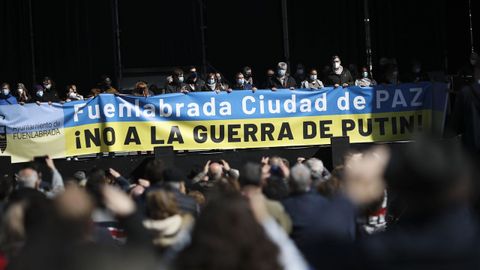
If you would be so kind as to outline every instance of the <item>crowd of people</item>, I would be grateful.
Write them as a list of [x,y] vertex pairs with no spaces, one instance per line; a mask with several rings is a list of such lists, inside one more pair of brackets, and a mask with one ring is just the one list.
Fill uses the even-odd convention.
[[[366,87],[377,85],[377,81],[373,77],[368,67],[364,66],[358,69],[355,64],[344,67],[339,56],[335,55],[331,60],[331,64],[324,67],[320,72],[314,68],[307,70],[302,64],[298,64],[293,72],[286,62],[279,62],[275,69],[268,69],[263,80],[257,79],[253,72],[252,68],[247,66],[235,75],[233,83],[229,83],[220,72],[207,73],[204,78],[193,65],[186,71],[179,68],[174,69],[166,78],[165,85],[159,86],[142,81],[136,83],[134,89],[130,89],[127,94],[142,96],[149,96],[170,93],[186,93],[200,91],[214,91],[218,93],[222,91],[230,92],[234,90],[281,89],[302,89],[317,90],[326,86],[341,87],[355,86]],[[34,85],[30,92],[23,83],[17,83],[16,87],[7,83],[1,84],[0,105],[51,102],[65,102],[85,99],[94,97],[102,93],[118,94],[125,93],[112,86],[112,79],[108,76],[102,76],[101,81],[93,88],[88,91],[80,91],[75,84],[66,85],[65,91],[60,91],[50,77],[43,78],[42,83]],[[398,84],[402,82],[416,82],[431,80],[423,70],[420,61],[412,61],[411,69],[400,77],[396,59],[382,58],[379,67],[376,77],[379,83],[390,84]]]
[[350,152],[344,157],[344,164],[329,171],[318,158],[300,158],[292,162],[279,156],[272,156],[246,162],[234,169],[226,160],[209,161],[198,171],[170,166],[159,159],[149,159],[135,176],[123,176],[113,168],[94,168],[69,175],[61,174],[50,157],[27,164],[16,173],[15,180],[1,179],[0,269],[231,269],[475,269],[480,266],[479,247],[480,240],[473,167],[456,142],[419,141],[396,151],[378,146],[362,152]]

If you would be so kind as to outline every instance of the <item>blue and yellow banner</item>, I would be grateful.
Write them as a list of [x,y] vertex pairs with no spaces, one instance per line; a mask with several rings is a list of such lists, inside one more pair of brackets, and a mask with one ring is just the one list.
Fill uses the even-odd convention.
[[22,162],[47,153],[56,158],[103,152],[136,151],[152,150],[157,146],[171,145],[177,150],[198,150],[279,147],[329,144],[332,136],[349,136],[352,142],[380,142],[412,139],[412,135],[420,130],[439,132],[442,128],[447,99],[447,85],[440,83],[427,83],[387,85],[373,87],[325,88],[317,91],[301,90],[280,90],[234,91],[230,93],[200,92],[185,94],[171,94],[149,97],[140,97],[104,94],[88,100],[49,105],[45,104],[8,105],[0,106],[0,155],[10,155],[13,162]]

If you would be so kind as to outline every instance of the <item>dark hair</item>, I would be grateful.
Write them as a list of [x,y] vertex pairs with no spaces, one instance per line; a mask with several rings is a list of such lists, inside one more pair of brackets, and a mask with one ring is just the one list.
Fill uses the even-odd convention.
[[240,270],[247,269],[254,269],[267,270],[282,269],[278,261],[279,251],[278,247],[269,239],[264,230],[256,220],[246,199],[240,195],[236,194],[229,194],[218,197],[207,204],[194,227],[191,244],[178,255],[175,265],[175,269],[207,269],[211,270],[236,269]]
[[184,74],[184,71],[182,69],[178,68],[177,68],[173,70],[172,75],[172,76],[177,77],[178,77],[183,74]]
[[162,182],[164,178],[164,172],[165,168],[163,160],[155,159],[150,161],[145,165],[144,173],[144,177],[145,179],[150,181],[151,184],[154,184]]
[[344,180],[344,175],[345,171],[343,165],[339,166],[337,166],[332,172],[331,178],[329,180],[320,182],[317,187],[317,191],[322,195],[328,198],[329,198],[333,197],[339,193],[342,184]]
[[259,164],[249,162],[249,163],[245,164],[240,173],[239,181],[241,186],[253,185],[254,186],[261,186],[261,167]]

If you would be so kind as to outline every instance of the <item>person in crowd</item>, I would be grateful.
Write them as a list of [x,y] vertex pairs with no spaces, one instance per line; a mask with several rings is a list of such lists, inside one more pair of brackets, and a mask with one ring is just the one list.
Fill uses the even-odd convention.
[[277,69],[276,76],[272,77],[271,84],[267,87],[273,90],[282,89],[288,89],[292,90],[296,88],[296,83],[295,79],[288,74],[288,67],[287,63],[283,62],[279,62],[277,65]]
[[364,66],[364,67],[361,68],[361,77],[356,80],[355,82],[355,86],[366,87],[374,86],[377,85],[376,81],[371,77],[371,73],[369,72],[368,68]]
[[159,189],[164,189],[173,192],[178,206],[182,213],[189,213],[194,217],[198,216],[199,211],[199,207],[193,198],[185,194],[186,193],[185,182],[185,177],[182,172],[176,169],[166,168],[164,164],[161,160],[151,160],[146,164],[144,172],[144,179],[150,181],[149,187],[143,192],[138,201],[140,205],[145,205],[146,196],[150,192]]
[[157,95],[164,94],[163,88],[162,90],[157,84],[150,84],[149,88],[148,86],[148,91],[153,95]]
[[272,69],[267,69],[266,73],[265,82],[264,81],[263,87],[266,89],[273,85],[273,79],[275,75],[275,71]]
[[169,89],[173,88],[174,79],[173,78],[173,73],[171,74],[167,76],[166,76],[165,80],[165,84],[164,85],[162,90],[161,88],[161,93],[156,93],[159,94],[165,94],[167,89]]
[[232,89],[235,90],[249,90],[256,91],[257,89],[257,88],[250,84],[246,82],[245,78],[243,74],[243,73],[240,72],[236,74],[235,79],[235,84],[232,85]]
[[298,87],[300,87],[302,82],[308,79],[308,77],[306,74],[305,68],[303,64],[302,63],[298,63],[296,69],[295,73],[293,76],[296,82],[299,83]]
[[113,87],[111,78],[107,75],[103,75],[99,84],[98,83],[98,88],[102,90],[102,93],[113,94],[119,94],[119,92]]
[[101,94],[102,92],[103,91],[99,88],[92,88],[87,96],[87,98],[93,98]]
[[239,175],[239,171],[230,167],[229,163],[225,160],[221,160],[217,162],[208,160],[205,165],[202,171],[193,178],[191,182],[191,190],[196,190],[202,192],[208,199],[209,192],[216,188],[217,185],[222,182],[223,179],[238,179]]
[[284,229],[287,234],[290,234],[292,229],[292,224],[290,218],[284,209],[281,203],[277,201],[271,200],[265,197],[262,191],[262,187],[263,183],[262,178],[265,176],[262,176],[262,168],[260,164],[251,163],[247,163],[243,168],[240,174],[239,180],[241,188],[241,192],[247,197],[255,196],[259,196],[263,201],[268,212],[270,216],[274,218],[277,223]]
[[50,77],[44,77],[42,84],[44,93],[43,94],[43,99],[48,102],[59,102],[60,100],[58,93],[56,89],[55,83],[53,81]]
[[300,88],[304,89],[317,90],[318,90],[324,87],[323,83],[320,79],[319,81],[317,71],[316,69],[312,69],[309,73],[308,79],[302,81],[301,84]]
[[253,75],[251,67],[247,66],[245,66],[244,68],[243,66],[242,73],[243,73],[245,78],[245,82],[253,86],[255,85],[254,82]]
[[191,66],[189,70],[189,75],[186,80],[186,87],[187,91],[191,92],[200,91],[204,87],[205,83],[200,77],[200,74],[199,74],[194,66]]
[[209,73],[207,76],[207,80],[205,84],[202,88],[201,91],[213,91],[217,93],[217,94],[221,92],[219,91],[224,91],[231,92],[231,89],[225,89],[223,85],[219,82],[216,79],[216,77],[214,73]]
[[51,182],[51,190],[45,190],[41,187],[42,181],[42,174],[38,168],[38,167],[33,164],[29,164],[18,172],[16,182],[17,180],[18,187],[35,189],[44,193],[51,198],[56,196],[60,193],[64,191],[64,184],[63,179],[60,173],[55,166],[53,159],[47,156],[44,160],[47,167],[50,171],[52,175]]
[[0,105],[9,105],[18,104],[17,100],[12,94],[10,90],[10,85],[7,83],[3,83],[1,86],[0,101]]
[[289,194],[289,188],[287,183],[290,172],[288,163],[283,159],[277,156],[273,156],[271,157],[262,157],[261,162],[263,175],[264,177],[262,181],[264,182],[263,191],[267,198],[274,200],[280,201],[286,198]]
[[382,83],[387,84],[400,84],[401,82],[399,78],[400,78],[398,67],[397,65],[393,64],[389,65],[388,65],[385,72],[385,76]]
[[228,84],[226,80],[225,82],[224,76],[221,73],[217,72],[215,73],[215,77],[217,84],[220,84],[222,89],[226,91],[226,90],[231,89]]
[[310,158],[304,161],[303,164],[307,166],[311,173],[312,183],[312,188],[316,188],[320,183],[325,182],[329,180],[331,176],[331,174],[325,166],[322,160],[315,158]]
[[[212,270],[221,269],[297,269],[301,270],[308,269],[295,247],[291,245],[281,229],[277,229],[276,223],[264,219],[260,225],[248,201],[237,194],[221,196],[207,204],[202,214],[197,221],[193,230],[191,243],[180,253],[175,262],[175,269],[208,269]],[[221,256],[212,256],[212,254],[221,254]],[[282,241],[282,243],[275,242]]]
[[165,93],[188,93],[187,87],[185,83],[184,74],[183,70],[177,68],[173,71],[172,75],[173,81],[171,84],[166,85]]
[[173,252],[174,253],[178,250],[182,249],[190,240],[190,232],[193,226],[194,221],[194,217],[188,213],[182,213],[177,205],[174,192],[160,189],[149,192],[146,196],[146,219],[144,219],[143,224],[152,234],[152,240],[153,244],[161,254],[166,256]]
[[418,82],[429,81],[428,75],[422,70],[422,66],[421,62],[417,60],[413,60],[411,64],[411,67],[410,72],[407,73],[404,80],[406,82],[416,83]]
[[394,228],[383,233],[371,236],[360,243],[359,259],[366,268],[383,268],[394,265],[401,268],[410,269],[418,268],[427,269],[473,269],[479,265],[478,252],[478,240],[479,230],[478,222],[470,210],[469,201],[472,192],[471,185],[472,181],[471,164],[465,157],[458,144],[441,142],[431,139],[419,138],[416,142],[399,149],[394,149],[388,161],[384,174],[385,179],[390,189],[394,190],[398,199],[389,203],[397,205],[398,210],[395,214],[395,221]]
[[82,100],[84,99],[82,95],[81,95],[77,92],[77,88],[76,85],[72,84],[67,86],[66,97],[66,101],[73,101]]
[[351,86],[354,85],[354,80],[349,70],[345,68],[341,65],[341,60],[339,56],[335,55],[332,58],[332,65],[331,70],[328,75],[326,83],[335,87],[336,88],[340,86],[345,87]]
[[142,81],[138,81],[135,85],[135,87],[132,92],[133,95],[135,96],[139,96],[146,97],[153,96],[154,94],[153,92],[149,90],[148,85],[146,82]]
[[30,103],[32,100],[32,99],[27,89],[23,83],[18,83],[17,86],[17,91],[15,92],[15,96],[17,100],[18,103],[22,105],[26,103]]

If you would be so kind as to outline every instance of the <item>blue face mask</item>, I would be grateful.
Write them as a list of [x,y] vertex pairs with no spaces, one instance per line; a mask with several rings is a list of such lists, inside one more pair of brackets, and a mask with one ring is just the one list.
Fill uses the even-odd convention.
[[285,76],[286,72],[287,71],[283,69],[279,69],[277,72],[278,75],[281,76]]
[[2,89],[2,93],[4,96],[8,96],[10,94],[10,90],[8,89]]
[[43,91],[37,91],[36,94],[38,97],[43,97],[44,93]]
[[209,79],[208,82],[208,84],[215,84],[215,79]]
[[237,83],[240,85],[243,85],[245,81],[244,79],[237,79]]

